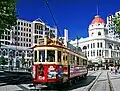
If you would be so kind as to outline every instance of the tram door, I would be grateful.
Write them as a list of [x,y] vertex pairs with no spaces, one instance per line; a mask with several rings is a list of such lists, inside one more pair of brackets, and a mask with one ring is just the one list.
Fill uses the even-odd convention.
[[68,76],[69,72],[69,57],[68,53],[64,51],[63,54],[63,58],[62,63],[64,71],[63,81],[64,81],[68,80],[69,76],[68,78],[69,74]]

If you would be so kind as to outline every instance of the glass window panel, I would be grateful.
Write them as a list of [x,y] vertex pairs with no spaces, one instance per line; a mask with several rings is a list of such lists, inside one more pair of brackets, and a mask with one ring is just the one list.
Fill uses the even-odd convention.
[[53,50],[48,50],[47,53],[47,62],[55,62],[55,51]]

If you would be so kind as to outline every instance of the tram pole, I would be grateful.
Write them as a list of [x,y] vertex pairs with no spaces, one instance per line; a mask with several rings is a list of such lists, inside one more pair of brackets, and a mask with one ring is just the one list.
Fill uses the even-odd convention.
[[79,41],[77,40],[81,39],[77,36],[76,35],[77,43],[77,50],[76,50],[78,53]]

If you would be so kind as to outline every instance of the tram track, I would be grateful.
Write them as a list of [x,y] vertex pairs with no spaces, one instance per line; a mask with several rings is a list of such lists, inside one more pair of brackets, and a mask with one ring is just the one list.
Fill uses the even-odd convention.
[[85,88],[85,91],[91,91],[92,87],[95,85],[102,73],[102,71],[91,84]]

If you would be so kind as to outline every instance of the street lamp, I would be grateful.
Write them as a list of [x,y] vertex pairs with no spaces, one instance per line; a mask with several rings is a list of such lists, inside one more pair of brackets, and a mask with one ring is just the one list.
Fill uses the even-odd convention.
[[14,45],[16,46],[15,51],[15,56],[14,65],[14,69],[16,69],[18,67],[19,68],[18,64],[19,66],[19,62],[16,61],[19,61],[17,55],[18,57],[18,51],[17,53],[18,49],[17,50],[18,42],[18,23],[15,27],[17,28],[15,28],[16,36],[15,35],[16,39]]
[[9,71],[11,69],[13,60],[13,51],[11,49],[9,52],[8,59],[9,57],[8,62]]

